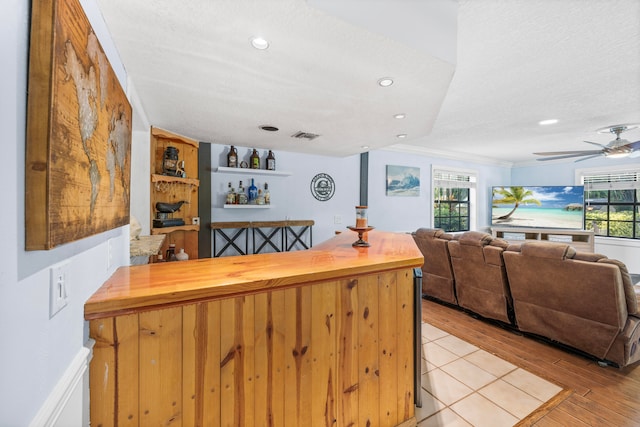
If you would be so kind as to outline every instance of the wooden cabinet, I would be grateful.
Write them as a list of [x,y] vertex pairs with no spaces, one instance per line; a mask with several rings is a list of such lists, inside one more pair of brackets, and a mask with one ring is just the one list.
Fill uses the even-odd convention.
[[[150,194],[152,235],[167,234],[160,252],[165,252],[169,244],[174,243],[177,249],[184,248],[185,252],[193,259],[198,258],[198,234],[199,228],[198,191],[199,187],[198,170],[198,156],[199,142],[190,138],[172,133],[158,128],[152,127],[150,132],[151,162]],[[180,218],[184,221],[184,225],[164,227],[157,227],[154,223],[158,213],[156,206],[157,202],[166,203],[173,203],[184,202],[178,211],[172,214],[172,218]],[[184,176],[171,176],[163,174],[163,166],[164,154],[167,147],[175,147],[178,151],[178,161],[180,169],[184,171]]]
[[533,240],[565,243],[570,245],[578,251],[587,252],[594,252],[594,235],[593,231],[583,230],[557,229],[529,228],[521,227],[492,227],[491,230],[493,236],[509,241],[511,243]]

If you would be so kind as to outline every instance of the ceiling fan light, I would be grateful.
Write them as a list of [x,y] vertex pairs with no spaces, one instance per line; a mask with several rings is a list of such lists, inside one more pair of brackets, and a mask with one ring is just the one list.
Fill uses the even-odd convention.
[[631,151],[620,151],[622,152],[617,152],[609,154],[607,153],[605,153],[605,157],[608,158],[616,159],[628,157],[631,153]]

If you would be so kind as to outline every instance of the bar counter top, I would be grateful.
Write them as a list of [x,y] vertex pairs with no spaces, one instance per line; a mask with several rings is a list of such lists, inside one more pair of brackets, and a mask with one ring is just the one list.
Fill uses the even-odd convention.
[[213,300],[254,293],[270,289],[277,289],[400,268],[419,267],[423,264],[423,257],[410,234],[394,233],[372,230],[364,238],[372,245],[367,248],[351,246],[357,239],[357,234],[346,230],[340,234],[307,250],[300,251],[201,259],[185,261],[120,267],[85,303],[85,318],[89,320],[209,300]]

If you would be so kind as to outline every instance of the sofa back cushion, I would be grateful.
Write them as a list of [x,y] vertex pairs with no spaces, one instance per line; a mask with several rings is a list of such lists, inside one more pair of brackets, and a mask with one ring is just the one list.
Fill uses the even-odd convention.
[[441,229],[419,228],[413,235],[415,241],[424,256],[422,287],[423,293],[449,303],[455,304],[457,303],[454,286],[454,276],[451,264],[447,243],[454,238],[452,235],[446,233]]
[[619,267],[610,263],[600,262],[606,257],[590,255],[588,260],[569,245],[549,242],[526,242],[521,245],[519,251],[509,249],[503,254],[510,285],[517,325],[522,331],[535,333],[579,349],[601,358],[605,357],[615,338],[624,327],[627,317],[627,305]]

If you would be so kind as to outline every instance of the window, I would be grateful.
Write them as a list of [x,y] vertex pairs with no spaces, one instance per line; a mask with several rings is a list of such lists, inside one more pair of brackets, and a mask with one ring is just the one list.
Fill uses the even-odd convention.
[[434,228],[440,228],[448,232],[467,231],[475,228],[475,210],[476,174],[473,172],[440,168],[434,167],[432,171],[433,180],[432,183],[433,205],[433,224]]
[[596,235],[621,238],[640,239],[640,169],[634,170],[582,171],[580,177],[585,189],[584,210],[584,228],[588,230],[594,230]]

